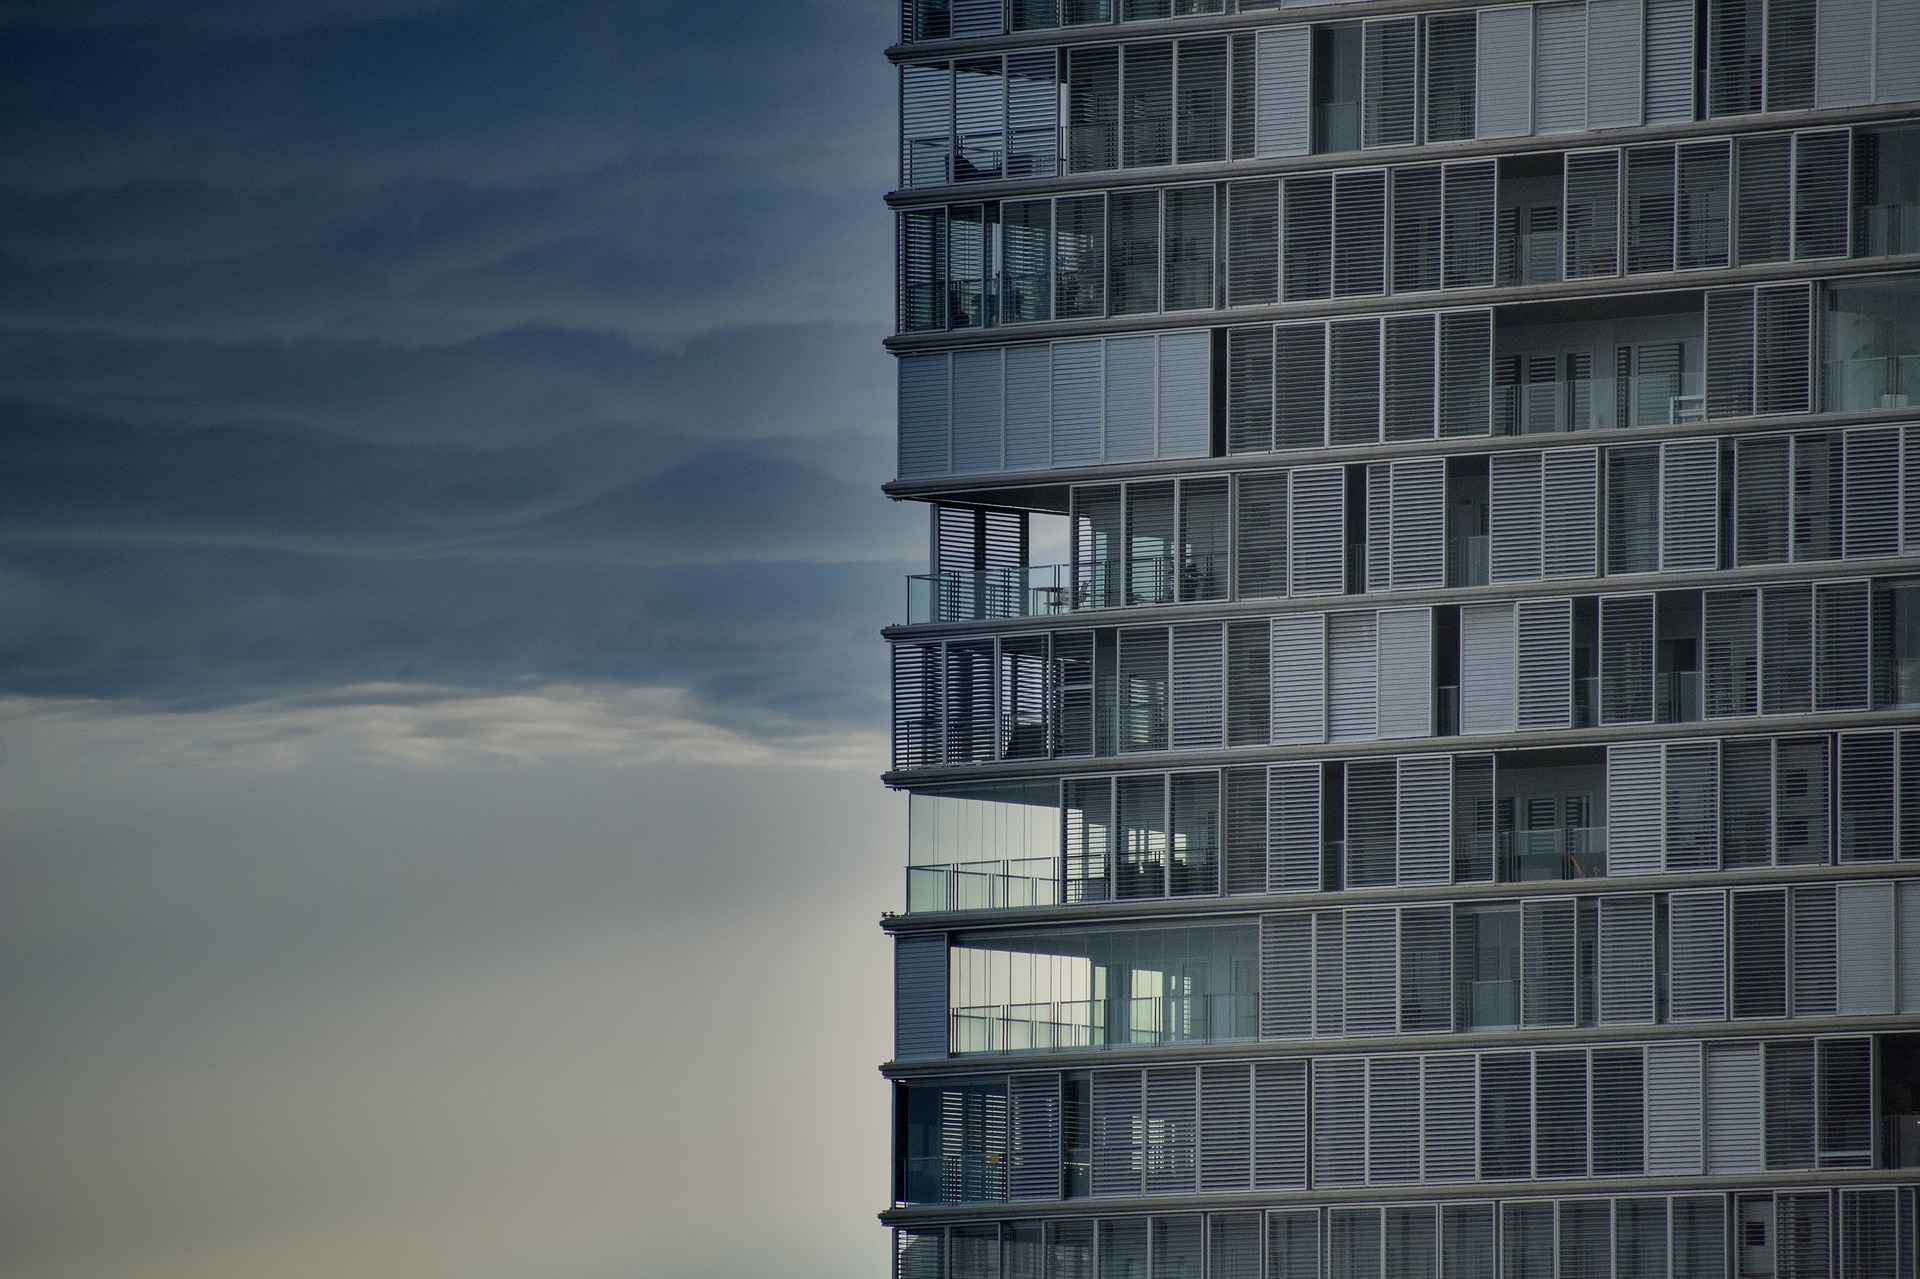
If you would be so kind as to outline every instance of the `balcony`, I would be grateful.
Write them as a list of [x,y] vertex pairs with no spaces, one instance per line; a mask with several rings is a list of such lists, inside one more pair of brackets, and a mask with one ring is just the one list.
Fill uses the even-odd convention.
[[1499,237],[1496,248],[1499,276],[1498,283],[1506,286],[1560,282],[1562,278],[1562,235],[1557,227],[1524,232],[1509,230]]
[[1703,374],[1696,372],[1637,374],[1625,377],[1560,378],[1494,387],[1494,431],[1502,435],[1526,435],[1696,423],[1706,420]]
[[1449,538],[1447,548],[1446,581],[1449,587],[1483,586],[1489,582],[1490,540],[1487,534],[1455,535]]
[[1655,676],[1655,695],[1656,723],[1676,723],[1697,722],[1702,718],[1700,694],[1700,674],[1696,671],[1662,671]]
[[1920,204],[1908,203],[1865,204],[1857,209],[1856,256],[1876,256],[1920,252]]
[[1606,873],[1607,829],[1603,826],[1557,827],[1535,830],[1502,832],[1496,837],[1497,877],[1501,882],[1538,882],[1605,877]]
[[1823,371],[1824,407],[1831,411],[1863,411],[1907,408],[1920,402],[1920,355],[1894,355],[1826,362]]
[[1090,560],[1074,565],[1052,565],[909,575],[907,623],[937,623],[1053,616],[1079,610],[1148,606],[1226,598],[1227,556],[1208,553],[1182,556],[1141,556],[1126,561]]
[[986,1154],[941,1155],[899,1159],[901,1202],[908,1204],[936,1204],[1001,1201],[1006,1198],[1006,1159],[998,1152]]
[[1258,1035],[1258,997],[1253,993],[1064,1001],[955,1008],[950,1012],[950,1044],[954,1054],[973,1054],[1250,1041]]
[[1060,858],[1028,858],[933,865],[912,866],[907,869],[907,913],[967,910],[991,910],[1060,904]]

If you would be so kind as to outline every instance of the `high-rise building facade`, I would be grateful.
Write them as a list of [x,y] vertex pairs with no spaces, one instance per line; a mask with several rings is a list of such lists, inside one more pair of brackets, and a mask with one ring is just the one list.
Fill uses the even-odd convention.
[[930,558],[892,643],[894,785],[911,795],[905,903],[885,921],[897,954],[892,1234],[902,1279],[1915,1279],[1920,1141],[1920,0],[1551,0],[1528,4],[1215,0],[907,0],[900,72],[898,497],[930,504]]

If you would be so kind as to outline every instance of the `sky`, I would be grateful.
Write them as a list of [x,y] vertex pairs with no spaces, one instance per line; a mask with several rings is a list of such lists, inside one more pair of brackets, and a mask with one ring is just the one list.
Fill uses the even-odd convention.
[[891,468],[890,225],[880,200],[893,175],[892,0],[0,0],[0,1143],[0,1271],[13,1279],[880,1279],[884,1267],[889,963],[876,918],[900,898],[905,810],[884,788],[884,626],[925,548],[924,515],[878,493]]

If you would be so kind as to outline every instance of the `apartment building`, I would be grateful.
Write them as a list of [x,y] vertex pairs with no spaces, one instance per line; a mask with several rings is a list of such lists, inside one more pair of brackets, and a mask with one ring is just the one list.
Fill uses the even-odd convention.
[[894,786],[910,794],[905,900],[884,922],[896,952],[892,1235],[901,1279],[1920,1279],[1920,0],[1554,0],[1531,4],[1213,0],[906,0],[901,44],[898,239],[899,498],[929,505],[929,570],[912,578],[892,645]]

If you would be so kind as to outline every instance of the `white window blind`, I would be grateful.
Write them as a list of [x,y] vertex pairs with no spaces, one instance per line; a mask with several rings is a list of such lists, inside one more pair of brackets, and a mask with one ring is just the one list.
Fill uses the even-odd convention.
[[1533,5],[1484,8],[1479,11],[1477,75],[1476,136],[1486,138],[1525,136],[1533,131]]
[[1460,610],[1460,731],[1464,734],[1501,733],[1514,731],[1516,724],[1515,673],[1516,642],[1514,604],[1463,605]]
[[1273,723],[1271,741],[1276,745],[1312,744],[1327,739],[1327,659],[1325,614],[1299,613],[1276,616],[1272,622],[1271,642]]
[[1385,738],[1427,737],[1432,731],[1431,614],[1430,608],[1381,610],[1377,615],[1378,637],[1378,736]]

